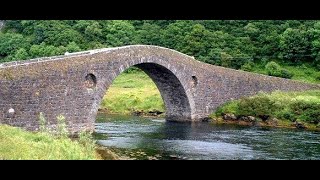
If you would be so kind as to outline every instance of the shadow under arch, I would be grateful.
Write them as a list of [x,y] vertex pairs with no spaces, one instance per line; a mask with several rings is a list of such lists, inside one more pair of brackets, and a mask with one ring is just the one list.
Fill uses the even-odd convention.
[[[183,84],[179,79],[172,71],[165,67],[161,65],[154,63],[148,62],[146,63],[142,63],[136,64],[130,67],[136,67],[140,69],[146,73],[153,81],[156,85],[160,93],[165,105],[166,113],[166,120],[171,121],[192,121],[192,108],[190,102],[190,98],[187,94],[187,92]],[[110,86],[116,77],[129,68],[125,68],[121,67],[111,81],[104,90],[104,94],[99,97],[99,106],[101,102],[103,97],[103,96],[108,90]]]

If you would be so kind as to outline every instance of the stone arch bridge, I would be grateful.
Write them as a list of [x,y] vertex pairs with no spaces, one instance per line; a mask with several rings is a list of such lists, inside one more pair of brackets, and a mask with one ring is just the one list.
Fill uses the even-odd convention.
[[39,112],[43,113],[47,121],[54,127],[58,114],[66,117],[67,124],[71,131],[75,132],[81,129],[94,129],[94,123],[100,103],[106,91],[116,77],[122,72],[131,66],[135,66],[141,69],[149,75],[158,87],[166,107],[166,119],[174,121],[198,121],[204,119],[220,105],[229,100],[256,94],[260,91],[269,92],[277,90],[292,91],[312,89],[320,89],[319,85],[305,83],[230,69],[211,65],[200,62],[191,57],[173,50],[155,46],[136,45],[116,48],[109,48],[68,54],[61,56],[43,58],[0,64],[0,123],[23,127],[30,130],[36,130],[39,126]]

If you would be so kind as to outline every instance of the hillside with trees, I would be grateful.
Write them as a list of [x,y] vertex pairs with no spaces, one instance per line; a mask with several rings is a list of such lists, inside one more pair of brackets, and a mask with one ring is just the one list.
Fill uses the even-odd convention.
[[319,83],[320,79],[320,21],[310,20],[7,20],[0,34],[0,63],[15,60],[23,60],[38,57],[60,55],[66,52],[74,52],[92,49],[137,44],[157,45],[173,49],[192,56],[201,61],[212,64],[226,67],[276,76]]

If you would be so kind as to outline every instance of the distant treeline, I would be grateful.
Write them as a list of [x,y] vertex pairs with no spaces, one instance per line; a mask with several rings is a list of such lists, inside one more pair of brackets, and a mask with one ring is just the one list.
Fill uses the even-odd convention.
[[156,45],[171,48],[195,57],[197,59],[209,63],[237,69],[241,68],[249,63],[266,62],[275,60],[290,64],[296,64],[309,63],[320,70],[320,21],[310,20],[192,20],[43,20],[7,20],[4,27],[0,33],[0,62],[29,59],[37,57],[59,55],[68,52],[73,52],[98,48],[121,46],[133,44],[143,44]]

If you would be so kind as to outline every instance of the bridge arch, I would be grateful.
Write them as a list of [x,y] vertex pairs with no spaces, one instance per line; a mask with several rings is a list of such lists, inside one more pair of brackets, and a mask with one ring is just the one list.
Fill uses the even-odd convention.
[[[166,113],[166,120],[171,121],[192,121],[195,108],[193,98],[190,92],[182,79],[186,77],[181,77],[174,72],[170,68],[155,62],[142,62],[137,63],[131,62],[120,66],[115,69],[115,73],[107,78],[100,77],[101,79],[96,80],[98,87],[100,87],[97,99],[94,103],[94,107],[93,116],[96,116],[100,104],[104,96],[111,85],[115,79],[119,75],[127,69],[131,67],[136,67],[140,69],[146,73],[152,80],[156,85],[160,93],[165,105]],[[87,75],[93,75],[91,72]]]

